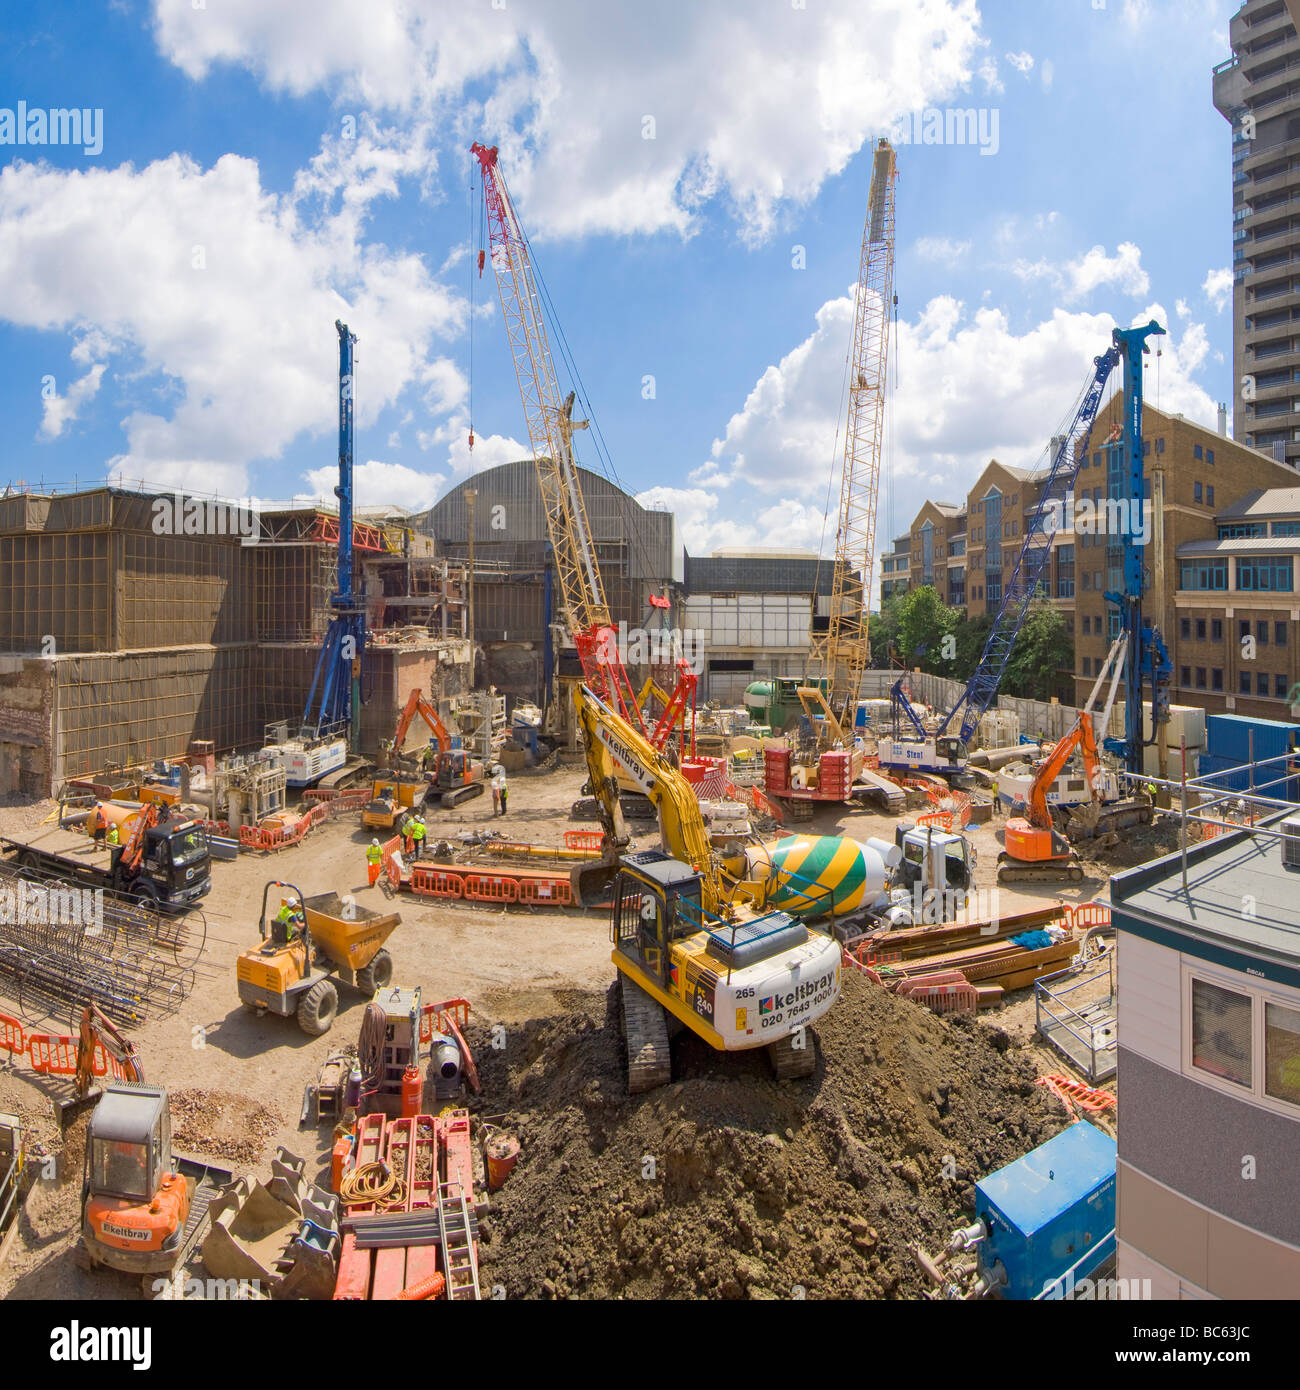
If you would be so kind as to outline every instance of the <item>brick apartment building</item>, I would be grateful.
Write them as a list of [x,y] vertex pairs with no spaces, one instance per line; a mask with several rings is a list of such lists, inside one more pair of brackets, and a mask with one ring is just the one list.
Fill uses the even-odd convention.
[[[1300,489],[1295,469],[1206,426],[1144,406],[1144,449],[1149,508],[1144,517],[1149,588],[1145,612],[1165,637],[1174,664],[1173,702],[1272,718],[1288,717],[1287,694],[1300,677],[1300,640],[1288,635],[1300,616],[1295,587],[1300,578]],[[1027,471],[992,460],[968,492],[965,507],[927,501],[912,526],[908,584],[912,588],[931,581],[946,601],[973,617],[996,612],[1020,554],[1026,528],[1042,490]],[[1062,673],[1056,694],[1064,702],[1086,700],[1118,629],[1118,611],[1103,598],[1122,583],[1122,539],[1081,523],[1055,536],[1043,588],[1074,638],[1074,671]],[[1075,506],[1121,496],[1122,446],[1117,442],[1123,402],[1116,395],[1098,415],[1074,486]],[[1242,623],[1250,623],[1254,658],[1241,658]]]

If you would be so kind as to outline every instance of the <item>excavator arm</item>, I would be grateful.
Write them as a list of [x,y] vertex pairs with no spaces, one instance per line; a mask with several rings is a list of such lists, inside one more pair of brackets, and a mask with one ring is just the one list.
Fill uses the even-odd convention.
[[619,803],[615,760],[627,770],[658,811],[664,843],[669,853],[702,873],[702,906],[717,915],[724,907],[725,889],[719,872],[714,863],[710,839],[692,786],[669,759],[584,685],[579,689],[575,703],[579,723],[583,733],[591,792],[600,803],[602,824],[607,838],[607,860],[629,842]]
[[1074,727],[1057,743],[1040,768],[1030,788],[1028,802],[1028,818],[1035,827],[1051,830],[1053,825],[1047,797],[1047,790],[1066,765],[1077,748],[1081,753],[1090,795],[1094,801],[1099,800],[1100,764],[1091,717],[1087,711],[1080,711]]
[[417,713],[422,717],[438,744],[440,752],[447,752],[451,747],[450,736],[434,705],[424,697],[421,688],[411,690],[395,730],[393,748],[393,757],[400,755],[414,718]]

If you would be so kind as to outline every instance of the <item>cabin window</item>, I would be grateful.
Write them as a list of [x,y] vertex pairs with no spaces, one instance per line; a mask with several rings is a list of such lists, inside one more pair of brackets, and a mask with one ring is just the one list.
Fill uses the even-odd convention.
[[1193,978],[1191,985],[1192,1007],[1192,1065],[1197,1069],[1246,1088],[1252,1088],[1252,997],[1207,981]]

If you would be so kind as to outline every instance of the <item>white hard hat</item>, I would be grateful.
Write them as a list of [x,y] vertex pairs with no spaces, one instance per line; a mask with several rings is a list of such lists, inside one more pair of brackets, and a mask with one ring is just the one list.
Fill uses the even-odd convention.
[[290,896],[287,900],[287,906],[294,907],[298,906],[298,901],[296,897]]
[[377,838],[372,838],[372,845],[377,846],[379,845],[379,842]]

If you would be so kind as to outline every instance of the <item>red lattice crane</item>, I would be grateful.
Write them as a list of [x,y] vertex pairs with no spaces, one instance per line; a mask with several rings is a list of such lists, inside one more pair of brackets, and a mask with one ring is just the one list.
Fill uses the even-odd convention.
[[646,726],[618,646],[618,634],[611,620],[572,449],[573,431],[587,427],[587,421],[573,421],[574,392],[562,399],[555,372],[547,329],[527,242],[499,167],[497,148],[475,143],[471,151],[480,164],[492,261],[538,477],[565,619],[582,665],[585,682],[642,733]]

